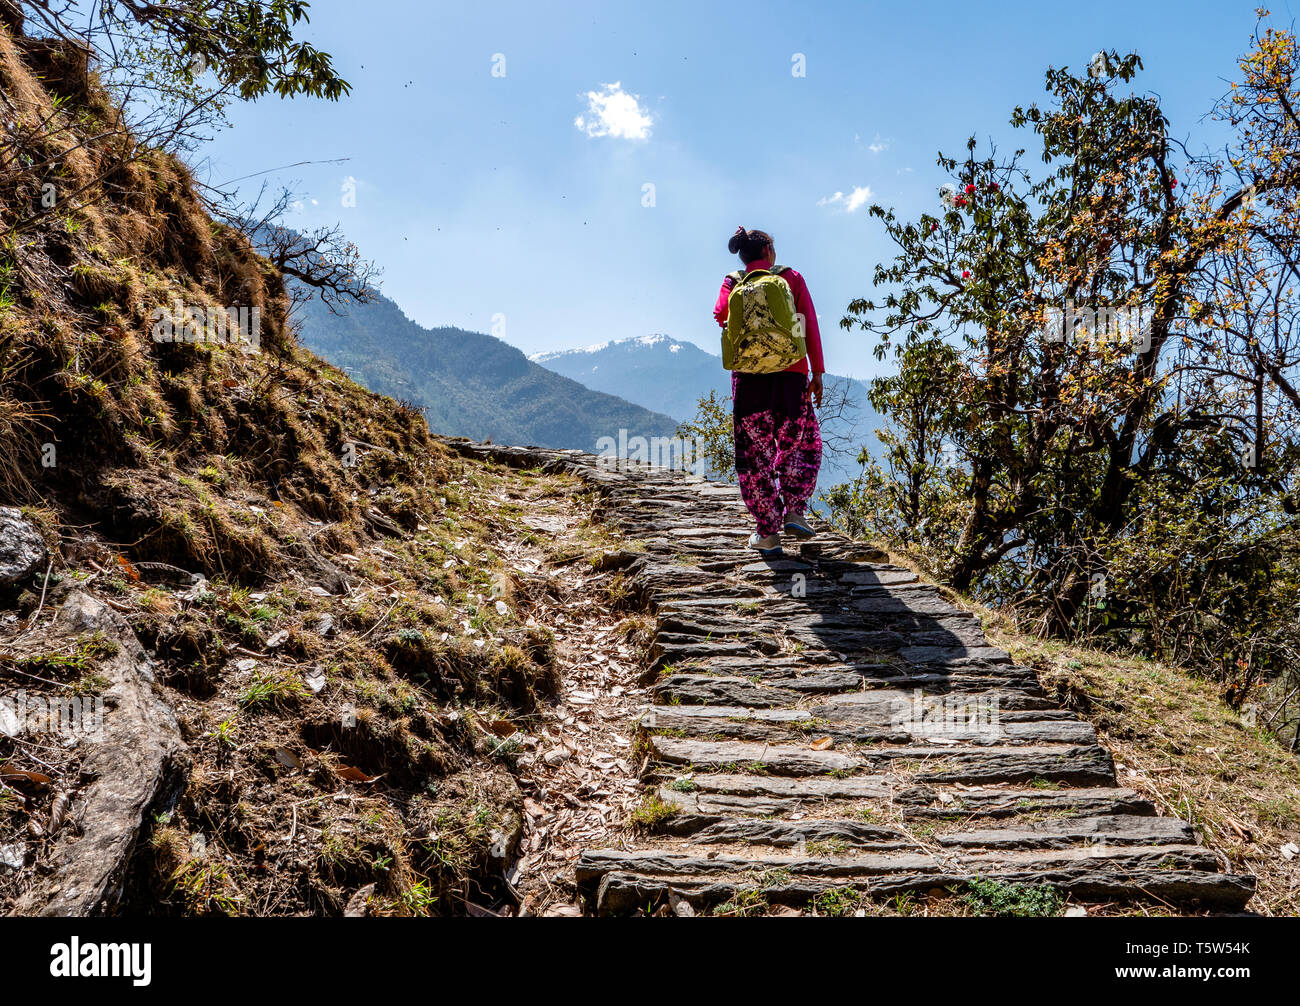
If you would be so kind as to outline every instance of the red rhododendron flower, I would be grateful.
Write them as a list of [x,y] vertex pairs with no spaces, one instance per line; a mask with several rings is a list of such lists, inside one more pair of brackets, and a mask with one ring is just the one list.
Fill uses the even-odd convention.
[[968,184],[965,191],[969,194],[972,194],[976,192],[976,186],[973,184]]
[[969,270],[963,270],[962,275],[962,279],[966,279],[970,278],[971,274]]

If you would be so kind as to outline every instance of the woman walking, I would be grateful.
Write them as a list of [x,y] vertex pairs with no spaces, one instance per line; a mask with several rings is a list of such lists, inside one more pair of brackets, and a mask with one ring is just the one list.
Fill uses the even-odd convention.
[[[739,256],[745,268],[726,277],[715,304],[714,317],[724,329],[724,365],[733,370],[732,386],[735,465],[742,497],[758,528],[748,542],[764,556],[780,556],[782,530],[804,539],[813,536],[804,512],[816,486],[823,446],[813,404],[821,408],[824,366],[817,318],[805,281],[796,270],[775,265],[774,241],[768,233],[739,227],[729,240],[728,251]],[[785,321],[792,306],[795,319],[792,326]],[[789,292],[772,282],[772,276],[784,282]]]

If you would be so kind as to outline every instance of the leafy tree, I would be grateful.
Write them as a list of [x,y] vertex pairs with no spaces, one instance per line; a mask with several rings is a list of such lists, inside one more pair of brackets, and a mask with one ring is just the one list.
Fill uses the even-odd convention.
[[708,396],[699,398],[699,408],[695,417],[678,425],[676,435],[686,441],[694,443],[712,473],[719,478],[734,482],[736,478],[732,416],[729,400],[718,398],[716,390],[710,389]]
[[109,0],[82,5],[73,0],[0,0],[0,21],[13,33],[47,34],[82,45],[94,53],[101,64],[119,66],[118,45],[125,40],[136,41],[146,32],[155,44],[153,66],[187,78],[210,68],[224,87],[233,88],[241,99],[252,100],[272,92],[281,96],[306,95],[336,100],[348,92],[350,85],[336,74],[329,55],[294,37],[295,27],[307,23],[309,4],[301,0],[219,0],[215,2],[154,3],[143,0]]
[[[698,398],[697,415],[677,426],[677,436],[695,443],[714,477],[734,482],[736,478],[734,450],[733,414],[729,396],[720,398],[712,388],[707,396]],[[824,455],[847,456],[857,451],[854,422],[859,406],[852,383],[848,378],[826,377],[821,407],[817,410]]]
[[[78,94],[77,78],[94,74],[114,103],[108,108],[98,96],[76,111],[77,117],[91,116],[97,150],[110,153],[94,178],[58,195],[59,213],[86,208],[105,197],[107,180],[123,177],[126,167],[158,150],[181,155],[224,121],[224,108],[231,99],[254,100],[269,94],[341,99],[351,88],[334,70],[331,57],[295,35],[308,21],[309,4],[300,0],[224,0],[217,2],[150,3],[139,0],[81,3],[71,0],[0,0],[0,23],[28,54],[51,60],[63,72],[45,76],[60,105],[67,98],[88,99],[89,92]],[[334,227],[303,235],[277,225],[292,197],[285,193],[266,210],[236,203],[231,195],[202,187],[211,194],[209,207],[213,214],[246,231],[276,266],[334,303],[339,297],[366,300],[377,272]],[[32,188],[65,174],[68,158],[76,157],[83,144],[70,141],[72,106],[41,118],[19,107],[10,126],[11,152],[0,159],[0,180],[16,189]],[[9,240],[49,225],[55,203],[42,203],[6,222]]]
[[[921,547],[951,585],[1018,608],[1045,632],[1108,632],[1127,641],[1224,667],[1280,661],[1287,620],[1268,592],[1242,595],[1270,580],[1290,583],[1294,535],[1292,406],[1300,333],[1292,324],[1297,202],[1295,39],[1289,32],[1262,31],[1242,64],[1243,81],[1218,109],[1238,137],[1225,156],[1192,156],[1172,138],[1157,99],[1125,90],[1142,66],[1137,54],[1097,53],[1085,73],[1048,69],[1049,104],[1015,108],[1011,124],[1038,134],[1045,174],[1034,179],[1023,165],[1025,153],[977,155],[973,137],[961,159],[939,156],[953,180],[941,193],[943,208],[906,222],[878,205],[871,209],[896,246],[896,256],[874,273],[883,298],[853,300],[843,324],[873,334],[877,358],[896,357],[900,374],[874,383],[873,404],[892,421],[886,466],[834,501],[840,523],[873,526],[894,541]],[[1071,318],[1070,305],[1138,310],[1141,325],[1127,328],[1105,315]],[[941,447],[959,468],[932,461]],[[880,496],[890,500],[893,517],[881,517]]]

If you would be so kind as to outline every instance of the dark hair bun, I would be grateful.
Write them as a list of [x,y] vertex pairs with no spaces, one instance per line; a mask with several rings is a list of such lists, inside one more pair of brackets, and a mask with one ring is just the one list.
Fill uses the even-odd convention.
[[774,243],[772,237],[764,231],[752,229],[748,230],[740,226],[728,241],[728,251],[739,255],[746,264],[761,258],[768,246]]

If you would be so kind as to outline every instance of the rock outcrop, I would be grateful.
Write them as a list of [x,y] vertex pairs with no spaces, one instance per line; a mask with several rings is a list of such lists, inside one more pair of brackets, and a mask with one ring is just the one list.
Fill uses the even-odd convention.
[[12,909],[11,915],[80,917],[110,913],[121,898],[124,877],[148,812],[165,810],[169,800],[179,792],[188,758],[173,711],[157,694],[149,659],[124,619],[105,604],[83,592],[74,591],[62,605],[50,633],[49,646],[94,638],[104,655],[96,670],[103,677],[102,716],[96,711],[82,719],[79,742],[84,748],[78,790],[73,794],[67,814],[68,823],[54,836],[46,867]]
[[46,563],[47,553],[45,542],[33,524],[24,518],[20,510],[10,507],[0,507],[0,587],[16,585],[37,574]]

